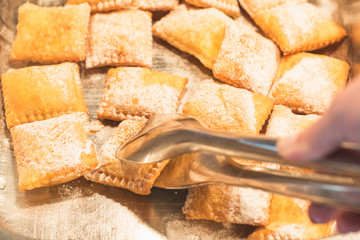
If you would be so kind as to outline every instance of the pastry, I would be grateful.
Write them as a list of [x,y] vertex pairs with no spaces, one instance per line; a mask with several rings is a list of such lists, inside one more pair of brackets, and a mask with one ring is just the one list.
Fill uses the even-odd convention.
[[338,41],[339,41],[346,36],[346,31],[341,27],[331,20],[322,16],[319,9],[308,3],[302,3],[300,4],[291,4],[281,5],[275,8],[271,8],[270,10],[260,12],[253,17],[256,23],[264,32],[268,36],[277,44],[285,55],[289,55],[294,53],[319,49]]
[[269,91],[276,73],[277,68],[280,57],[280,52],[276,45],[270,40],[242,24],[236,22],[226,25],[225,36],[218,55],[213,64],[213,73],[215,77],[221,81],[236,87],[243,88],[260,94],[267,95]]
[[140,9],[150,11],[167,11],[172,10],[177,6],[179,1],[177,0],[133,0],[132,5],[139,8]]
[[[268,225],[256,229],[249,237],[249,239],[273,239],[277,240],[288,239],[318,239],[328,237],[330,234],[333,226],[333,222],[322,224],[316,224],[312,223],[308,216],[308,209],[310,205],[309,201],[282,196],[274,194],[271,202],[270,221]],[[321,117],[320,116],[314,115],[297,115],[291,112],[291,109],[280,105],[275,105],[267,127],[266,135],[274,137],[279,137],[294,134],[306,128]],[[286,168],[287,170],[296,171],[302,170],[297,168]]]
[[94,144],[86,139],[89,132],[88,127],[88,118],[86,113],[74,113],[50,119],[23,124],[14,127],[10,130],[14,146],[14,152],[16,160],[19,179],[19,187],[20,191],[58,184],[70,181],[81,176],[86,172],[93,170],[98,164],[96,157],[95,148]]
[[115,156],[117,149],[125,145],[127,141],[128,141],[139,133],[145,125],[146,120],[126,120],[120,123],[118,127],[101,148],[99,154],[100,167],[94,171],[86,174],[85,177],[89,180],[108,185],[125,188],[138,194],[146,195],[149,194],[154,182],[162,170],[169,161],[164,161],[151,164],[137,164],[124,160],[115,158]]
[[153,34],[163,39],[175,47],[194,56],[199,59],[204,66],[211,69],[213,60],[215,59],[219,51],[224,35],[226,23],[233,20],[220,11],[214,8],[204,9],[194,9],[181,4],[173,11],[153,25]]
[[139,10],[121,10],[116,12],[104,13],[97,13],[90,16],[88,49],[86,57],[86,68],[90,68],[104,66],[108,65],[113,66],[122,66],[120,65],[150,67],[152,64],[152,35],[151,31],[152,21],[150,13]]
[[131,6],[132,0],[67,0],[67,4],[76,4],[87,3],[89,4],[91,8],[91,12],[105,12],[113,10],[118,10],[127,7]]
[[[185,104],[183,108],[183,113],[196,118],[200,121],[207,127],[228,132],[239,133],[258,134],[269,115],[273,106],[273,101],[268,97],[258,94],[250,92],[244,89],[239,89],[226,85],[217,84],[211,81],[203,81],[195,94],[194,98]],[[267,224],[269,220],[269,212],[271,199],[272,195],[263,191],[246,188],[225,185],[213,184],[189,189],[189,193],[187,197],[183,211],[187,219],[206,219],[221,222],[225,222],[263,226]],[[253,164],[244,160],[244,164]]]
[[313,114],[321,114],[326,111],[337,93],[344,88],[348,77],[349,70],[349,66],[346,62],[330,57],[308,53],[300,53],[283,57],[280,62],[274,82],[269,95],[275,99],[275,104],[280,105],[284,105],[290,108],[296,113]]
[[198,7],[209,8],[213,7],[225,13],[230,16],[234,17],[235,18],[240,16],[240,9],[237,0],[186,0],[186,2],[193,5]]
[[301,3],[307,2],[307,0],[239,0],[239,1],[241,5],[247,12],[250,16],[253,16],[263,11],[265,11],[278,6],[286,4]]
[[309,201],[298,199],[288,197],[274,194],[271,202],[270,219],[270,223],[264,227],[260,227],[253,232],[247,239],[256,240],[260,239],[267,240],[299,239],[321,239],[330,236],[334,223],[333,221],[323,224],[316,224],[312,223],[308,216],[308,210],[310,203]]
[[75,63],[63,63],[58,65],[38,66],[28,67],[10,71],[2,75],[1,78],[5,112],[7,125],[9,129],[16,125],[31,122],[38,120],[42,120],[66,114],[77,112],[87,112],[82,92],[78,65]]
[[108,119],[117,121],[121,121],[127,119],[133,119],[148,118],[155,114],[167,114],[176,112],[178,102],[181,96],[187,82],[187,79],[164,73],[152,71],[146,68],[124,67],[114,68],[109,70],[104,93],[97,114],[100,119]]
[[85,60],[89,18],[90,14],[90,8],[88,4],[70,5],[63,7],[42,7],[29,3],[22,4],[18,11],[18,21],[16,37],[13,43],[10,55],[10,60],[23,61],[27,61],[43,63],[52,63],[70,61],[76,62]]
[[253,93],[244,89],[239,89],[228,85],[215,83],[215,82],[206,80],[201,83],[193,99],[185,103],[183,107],[183,113],[186,115],[192,116],[198,119],[206,126],[210,128],[236,133],[241,133],[258,134],[262,128],[272,109],[273,105],[273,100],[270,98],[259,94]]

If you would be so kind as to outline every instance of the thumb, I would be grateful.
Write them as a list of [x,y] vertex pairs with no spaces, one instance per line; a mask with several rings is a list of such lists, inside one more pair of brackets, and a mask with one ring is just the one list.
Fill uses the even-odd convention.
[[310,161],[315,160],[324,156],[330,153],[337,148],[339,144],[343,139],[343,133],[340,128],[340,124],[337,123],[337,118],[328,114],[326,114],[311,126],[302,132],[298,133],[298,134],[283,138],[278,141],[277,145],[279,153],[281,156],[287,159],[297,161]]

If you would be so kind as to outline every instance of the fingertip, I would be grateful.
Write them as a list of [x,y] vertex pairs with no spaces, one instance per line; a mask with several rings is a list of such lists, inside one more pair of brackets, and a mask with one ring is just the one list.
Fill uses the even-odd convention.
[[315,205],[317,204],[312,204],[309,209],[309,216],[310,220],[314,223],[326,223],[334,219],[335,219],[337,212],[336,210],[325,206]]
[[344,233],[351,232],[355,232],[360,230],[360,215],[352,213],[346,212],[344,212],[340,214],[337,219],[337,227],[339,232]]

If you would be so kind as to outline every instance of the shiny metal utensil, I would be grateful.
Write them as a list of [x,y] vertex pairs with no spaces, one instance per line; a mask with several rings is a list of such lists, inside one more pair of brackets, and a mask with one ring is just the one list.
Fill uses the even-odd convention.
[[[153,118],[140,134],[122,148],[117,151],[116,157],[139,163],[152,163],[165,160],[186,153],[196,153],[191,156],[180,158],[169,163],[160,176],[155,185],[162,188],[176,189],[212,183],[222,183],[256,188],[272,192],[310,200],[315,202],[353,211],[360,212],[360,165],[354,164],[356,160],[360,161],[360,150],[359,145],[344,142],[339,150],[327,158],[311,163],[295,163],[286,161],[278,155],[276,147],[276,139],[262,136],[236,135],[210,130],[204,127],[195,119],[180,115],[163,115]],[[309,169],[305,171],[284,170],[284,169],[244,165],[236,161],[233,157],[254,160]]]

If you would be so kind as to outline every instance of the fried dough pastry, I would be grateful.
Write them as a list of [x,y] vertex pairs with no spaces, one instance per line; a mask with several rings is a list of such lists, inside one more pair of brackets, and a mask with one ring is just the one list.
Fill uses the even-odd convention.
[[[312,223],[308,216],[308,209],[310,205],[309,201],[282,196],[274,194],[271,202],[270,221],[268,225],[256,229],[249,237],[249,239],[279,240],[286,239],[318,239],[326,237],[330,235],[334,223],[332,222],[324,224],[316,224]],[[279,137],[294,134],[306,128],[321,117],[320,116],[314,115],[297,115],[291,112],[291,109],[280,105],[275,105],[268,124],[266,135],[275,137]],[[300,171],[303,169],[295,168],[286,168],[287,170],[296,171]]]
[[19,178],[19,190],[30,190],[35,188],[59,184],[70,181],[81,176],[86,172],[93,170],[98,164],[94,144],[86,139],[89,132],[88,125],[88,117],[86,113],[74,113],[46,120],[23,124],[14,127],[10,130],[14,146],[14,150]]
[[83,97],[79,72],[79,66],[75,63],[63,63],[58,65],[38,66],[28,67],[10,71],[2,75],[1,78],[5,112],[7,125],[10,130],[14,126],[25,123],[52,118],[62,115],[77,112],[88,112]]
[[175,47],[194,56],[199,59],[204,66],[211,69],[213,61],[216,57],[219,51],[224,36],[226,23],[233,20],[220,11],[214,8],[204,9],[196,9],[190,8],[182,4],[180,5],[173,11],[153,25],[153,33]]
[[151,67],[152,63],[152,35],[151,31],[152,21],[150,13],[139,10],[121,10],[116,12],[104,13],[99,13],[95,14],[90,17],[88,49],[86,59],[86,68],[90,68],[104,66],[108,65],[113,66],[134,66]]
[[267,127],[266,134],[270,136],[277,137],[281,137],[291,135],[305,129],[307,127],[317,120],[321,117],[318,115],[313,114],[305,115],[298,115],[293,113],[290,108],[288,108],[282,105],[275,105],[271,114]]
[[344,88],[348,77],[349,70],[349,66],[346,62],[330,57],[308,53],[299,53],[289,56],[285,56],[281,59],[273,85],[270,91],[269,95],[275,99],[275,104],[280,105],[284,105],[290,108],[296,113],[313,114],[321,114],[326,111],[337,93]]
[[[195,117],[207,127],[219,130],[236,133],[241,133],[258,134],[269,115],[273,106],[273,101],[269,98],[260,94],[252,93],[244,89],[239,89],[226,85],[217,84],[211,81],[202,82],[193,99],[185,104],[183,108],[184,114]],[[271,198],[272,195],[263,191],[246,188],[215,184],[191,188],[187,197],[183,211],[187,219],[206,219],[221,222],[226,222],[262,226],[267,224],[269,220],[269,213]],[[196,156],[183,155],[188,158]],[[244,164],[252,164],[245,161]]]
[[338,41],[339,41],[346,36],[346,31],[341,27],[331,20],[322,16],[320,10],[308,3],[303,3],[299,4],[287,4],[265,11],[260,12],[253,17],[256,23],[264,32],[268,36],[277,44],[285,55],[289,55],[294,53],[319,49]]
[[126,142],[135,136],[141,131],[147,121],[144,119],[142,120],[126,120],[120,123],[118,127],[101,148],[99,154],[100,168],[99,168],[92,172],[85,174],[86,179],[108,185],[124,188],[139,194],[145,195],[149,194],[154,182],[162,170],[169,161],[164,161],[151,164],[138,164],[115,158],[116,150],[126,144]]
[[70,5],[77,4],[87,3],[89,4],[91,8],[91,12],[105,12],[114,10],[118,10],[123,8],[131,6],[132,0],[68,0],[67,3],[68,4],[72,4]]
[[258,33],[244,25],[236,22],[226,25],[225,36],[220,49],[218,56],[215,60],[213,66],[213,73],[215,77],[221,81],[236,87],[243,88],[260,94],[267,95],[269,91],[276,73],[277,68],[280,58],[280,52],[276,45],[271,40],[264,37]]
[[10,60],[23,61],[27,61],[43,63],[52,63],[70,61],[76,62],[85,60],[89,18],[90,14],[90,8],[88,4],[70,5],[63,7],[42,7],[29,3],[22,4],[18,11],[18,18],[17,33],[11,49]]
[[240,16],[240,9],[237,0],[184,0],[188,3],[198,7],[209,8],[213,7],[225,13],[226,14],[235,18]]
[[160,114],[175,113],[176,111],[178,102],[187,83],[187,79],[164,73],[152,71],[146,68],[123,67],[113,69],[109,69],[108,76],[102,99],[97,114],[100,119],[108,119],[118,121],[129,119],[134,119],[147,118],[155,114]]
[[259,13],[281,5],[287,4],[302,3],[307,2],[307,0],[239,0],[241,5],[246,11],[252,17]]
[[133,0],[132,5],[139,8],[140,9],[148,11],[167,11],[172,10],[178,5],[179,1],[177,0]]
[[186,115],[192,116],[198,119],[206,126],[213,129],[221,130],[236,133],[241,133],[258,134],[262,128],[263,125],[270,114],[273,107],[273,100],[270,98],[259,94],[253,93],[244,89],[240,89],[224,84],[218,84],[210,80],[206,80],[201,83],[192,100],[184,104],[183,109],[183,113]]

